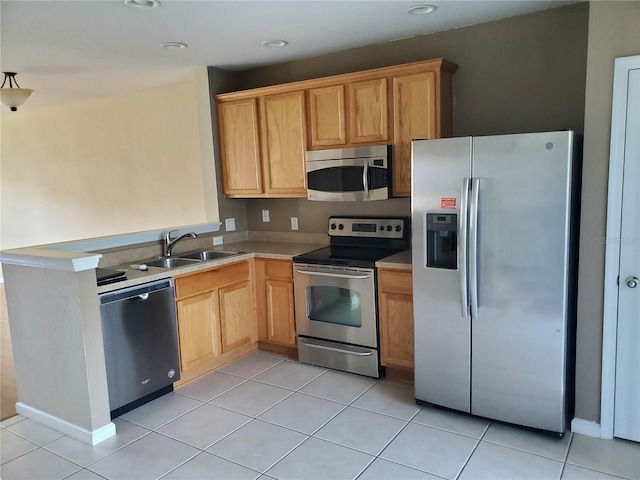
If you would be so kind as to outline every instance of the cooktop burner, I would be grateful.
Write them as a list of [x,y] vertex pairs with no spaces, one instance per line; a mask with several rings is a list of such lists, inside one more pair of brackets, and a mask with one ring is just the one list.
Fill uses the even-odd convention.
[[294,262],[299,263],[362,267],[373,267],[376,261],[410,248],[410,231],[408,218],[360,217],[330,217],[328,232],[330,239],[330,246],[294,257]]

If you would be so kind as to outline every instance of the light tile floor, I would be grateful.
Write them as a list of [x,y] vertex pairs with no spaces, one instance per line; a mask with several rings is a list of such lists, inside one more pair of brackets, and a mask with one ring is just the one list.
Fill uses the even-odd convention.
[[2,479],[244,479],[444,479],[629,479],[640,480],[640,444],[619,440],[601,440],[567,432],[563,439],[431,407],[416,406],[412,387],[395,381],[371,379],[297,363],[275,355],[259,352],[245,357],[116,419],[117,435],[93,448],[18,415],[0,424],[2,462],[0,473]]

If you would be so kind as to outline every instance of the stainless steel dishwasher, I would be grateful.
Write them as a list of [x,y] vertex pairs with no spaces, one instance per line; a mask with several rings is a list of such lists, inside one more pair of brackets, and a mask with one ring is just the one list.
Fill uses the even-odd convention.
[[173,382],[179,380],[180,376],[174,285],[172,278],[105,293],[99,297],[110,407],[112,418],[173,390]]

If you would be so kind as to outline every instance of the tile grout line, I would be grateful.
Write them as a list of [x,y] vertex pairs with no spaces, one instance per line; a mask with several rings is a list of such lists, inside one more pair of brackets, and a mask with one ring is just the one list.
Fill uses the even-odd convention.
[[265,473],[259,471],[254,468],[242,464],[237,462],[237,461],[226,458],[216,453],[207,451],[208,450],[205,450],[200,453],[211,455],[215,457],[234,464],[235,465],[251,470],[251,471],[257,473],[259,477]]
[[477,440],[476,444],[470,453],[453,480],[458,480],[464,470],[486,435],[489,429],[493,422],[489,422],[485,428],[485,429],[481,436]]
[[[110,452],[104,456],[90,463],[85,466],[80,466],[84,469],[88,469],[88,467],[110,456],[120,450],[132,444],[153,432],[153,431],[145,427],[140,427],[147,430],[144,434]],[[49,452],[59,457],[76,464],[81,465],[76,462],[72,459],[66,457],[56,452],[44,447],[43,448]],[[65,437],[76,440],[66,435],[60,438],[65,438]],[[127,422],[138,427],[140,426],[131,422]]]

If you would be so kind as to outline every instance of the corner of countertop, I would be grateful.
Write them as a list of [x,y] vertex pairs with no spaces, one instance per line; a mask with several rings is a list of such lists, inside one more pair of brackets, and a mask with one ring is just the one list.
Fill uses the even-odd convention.
[[412,250],[408,249],[377,261],[375,264],[377,268],[385,268],[412,271],[412,256],[411,251]]
[[97,267],[102,254],[94,253],[59,251],[42,248],[32,247],[5,250],[0,252],[0,263],[3,264],[68,271],[76,272],[93,269]]

